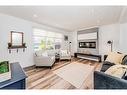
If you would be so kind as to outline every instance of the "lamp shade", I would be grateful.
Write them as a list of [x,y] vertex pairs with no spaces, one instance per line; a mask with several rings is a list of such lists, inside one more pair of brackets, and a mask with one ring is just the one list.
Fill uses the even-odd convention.
[[106,43],[111,44],[112,44],[112,40],[111,42],[110,40]]

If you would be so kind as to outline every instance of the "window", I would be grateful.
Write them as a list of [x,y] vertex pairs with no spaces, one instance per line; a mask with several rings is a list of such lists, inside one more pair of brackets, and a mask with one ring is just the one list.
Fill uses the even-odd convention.
[[36,29],[33,29],[34,44],[34,48],[35,50],[44,49],[49,49],[47,50],[55,49],[56,46],[54,45],[58,45],[60,48],[61,42],[62,44],[63,35],[60,33],[59,33],[48,31],[43,30],[35,28]]

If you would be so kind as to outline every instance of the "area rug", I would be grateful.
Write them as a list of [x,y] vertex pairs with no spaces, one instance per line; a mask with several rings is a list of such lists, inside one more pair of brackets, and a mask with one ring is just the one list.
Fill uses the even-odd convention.
[[87,65],[82,63],[74,62],[72,63],[71,63],[61,68],[54,71],[53,72],[57,75],[70,83],[77,88],[80,88],[83,84],[85,80],[89,75],[90,73],[91,75],[94,69],[94,66]]

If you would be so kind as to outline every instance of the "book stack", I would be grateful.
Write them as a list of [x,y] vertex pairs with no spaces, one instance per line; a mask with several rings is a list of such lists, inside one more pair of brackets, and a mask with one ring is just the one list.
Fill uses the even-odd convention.
[[11,79],[11,72],[10,65],[8,61],[2,61],[4,62],[0,62],[0,82],[1,82]]

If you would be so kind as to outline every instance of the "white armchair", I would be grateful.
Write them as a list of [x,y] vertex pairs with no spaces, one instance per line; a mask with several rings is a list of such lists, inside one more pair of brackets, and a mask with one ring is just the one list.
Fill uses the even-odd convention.
[[60,50],[60,60],[65,60],[66,59],[71,60],[71,53],[69,51],[65,50]]
[[46,51],[42,52],[44,51],[36,51],[34,57],[35,65],[38,66],[48,67],[52,67],[52,66],[55,62],[55,56],[49,56],[47,52]]

